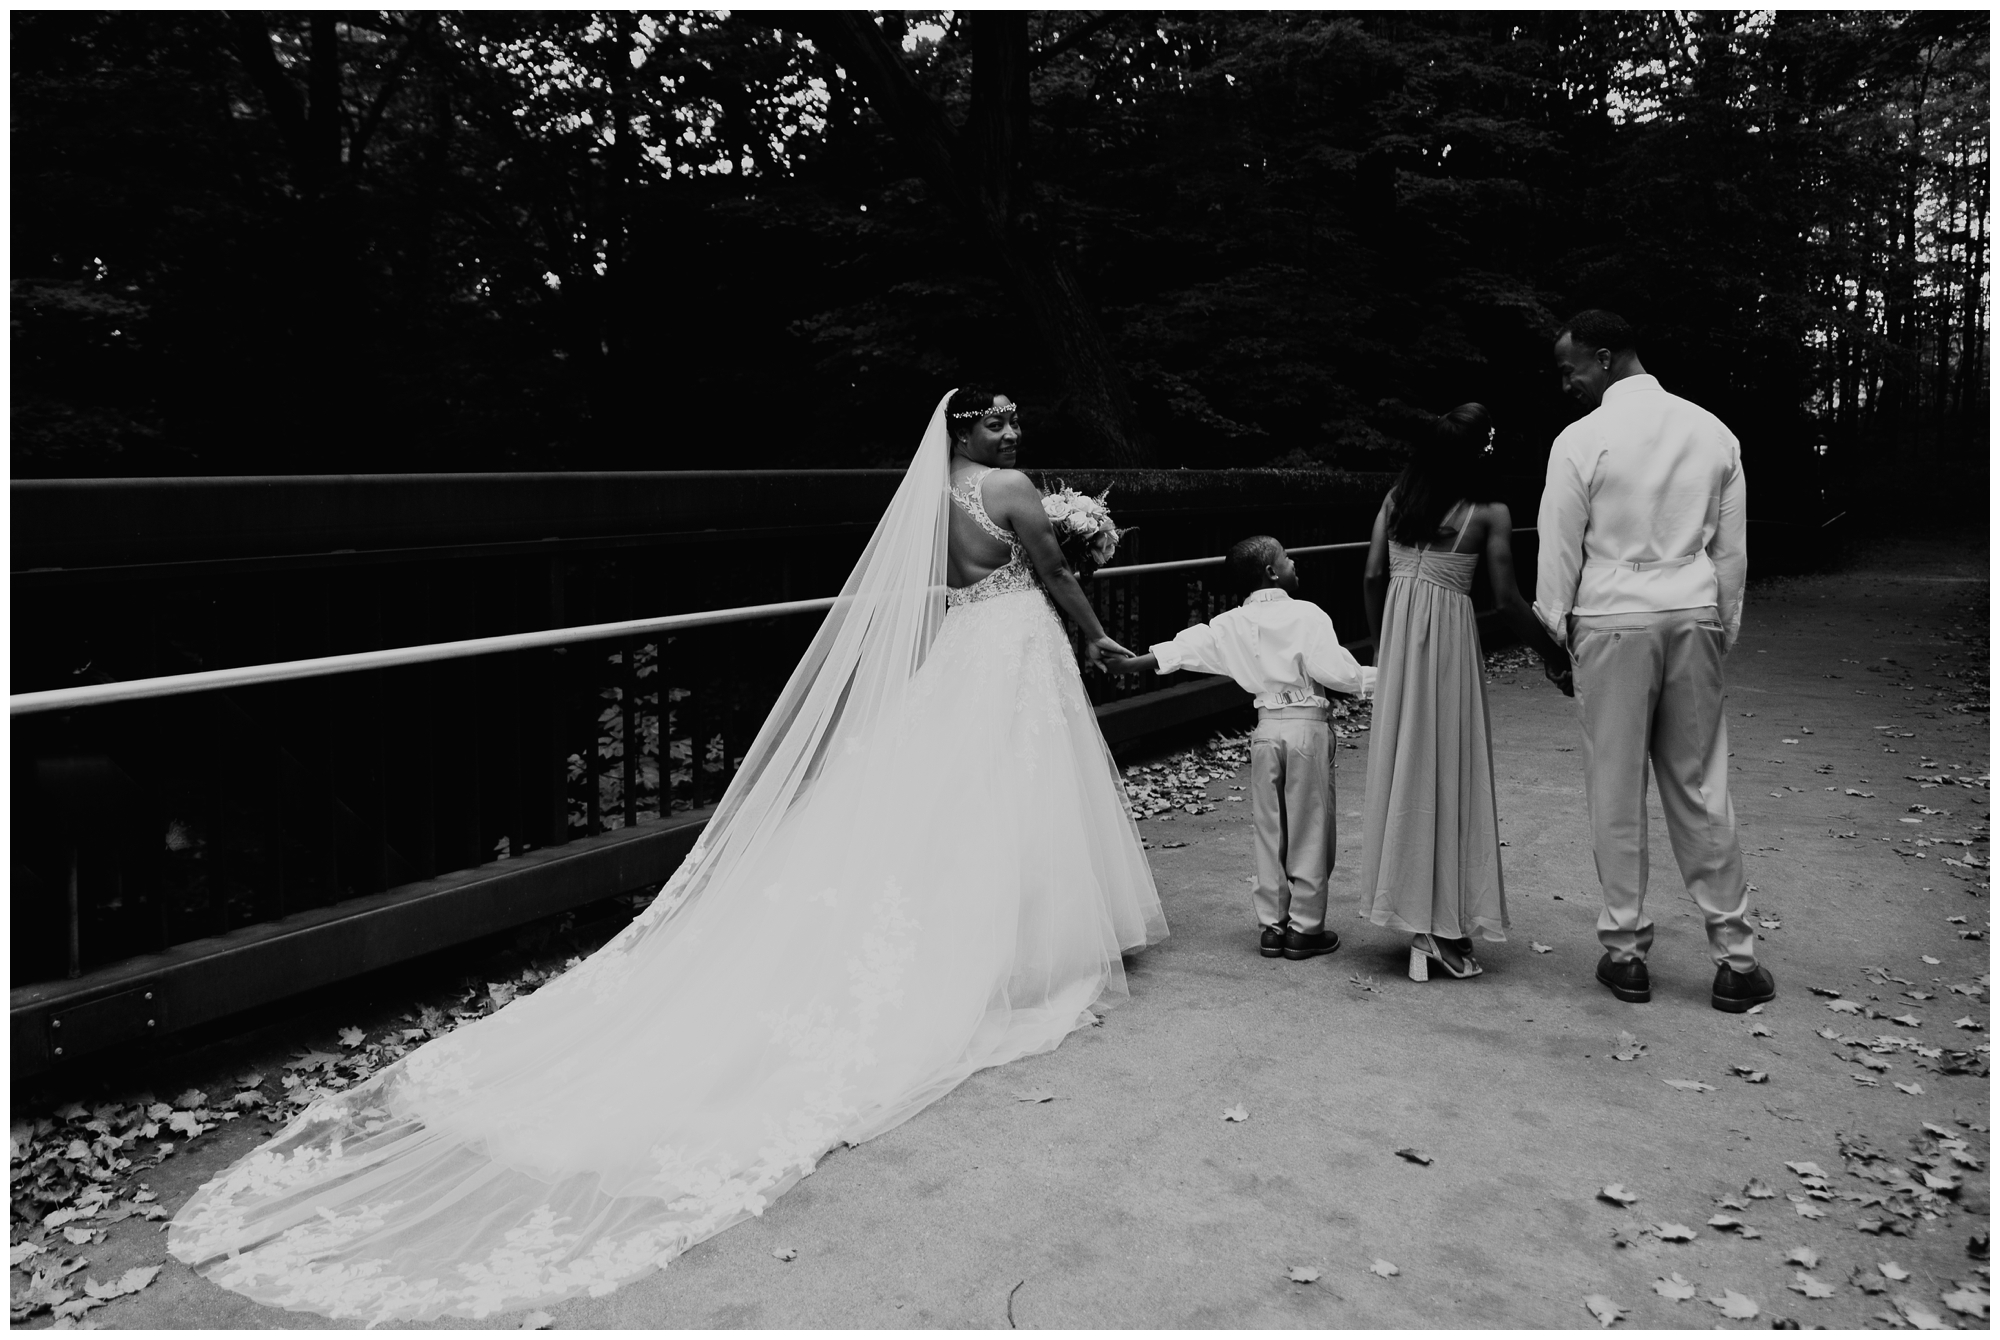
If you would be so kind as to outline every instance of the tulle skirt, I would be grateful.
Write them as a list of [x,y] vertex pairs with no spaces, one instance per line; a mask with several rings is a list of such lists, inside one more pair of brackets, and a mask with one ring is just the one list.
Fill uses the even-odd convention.
[[1126,992],[1120,954],[1163,938],[1167,930],[1141,845],[1058,618],[1040,591],[1020,591],[954,609],[877,737],[812,762],[816,772],[772,839],[720,885],[662,917],[666,896],[590,959],[541,990],[420,1049],[355,1090],[317,1102],[271,1140],[202,1188],[172,1222],[169,1250],[219,1284],[268,1304],[370,1323],[495,1314],[613,1289],[770,1204],[836,1145],[862,1142],[903,1122],[979,1069],[1056,1047],[1094,1002]]

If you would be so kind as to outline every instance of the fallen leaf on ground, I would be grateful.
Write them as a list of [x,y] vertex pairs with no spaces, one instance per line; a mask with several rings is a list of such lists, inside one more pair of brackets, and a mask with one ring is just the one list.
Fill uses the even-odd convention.
[[1921,960],[1925,963],[1931,965],[1937,965],[1941,964],[1942,960],[1930,955],[1920,955]]
[[1821,1219],[1827,1217],[1824,1211],[1807,1201],[1801,1200],[1794,1203],[1795,1212],[1801,1217],[1812,1219]]
[[1708,1226],[1723,1229],[1730,1229],[1739,1227],[1743,1224],[1739,1218],[1728,1214],[1717,1214],[1712,1216],[1706,1221]]
[[127,1270],[116,1280],[107,1284],[99,1284],[94,1280],[86,1278],[84,1289],[87,1295],[100,1300],[114,1298],[136,1293],[148,1286],[162,1268],[157,1266],[137,1267]]
[[1666,1079],[1661,1081],[1668,1086],[1687,1092],[1711,1092],[1715,1091],[1715,1086],[1700,1081],[1676,1079]]
[[1013,1095],[1016,1101],[1033,1104],[1051,1102],[1056,1096],[1054,1092],[1046,1088],[1017,1091]]
[[1674,1301],[1685,1301],[1694,1297],[1696,1292],[1696,1287],[1677,1272],[1669,1276],[1657,1278],[1652,1286],[1655,1292],[1661,1296]]
[[1967,1288],[1961,1288],[1942,1296],[1942,1302],[1953,1311],[1983,1319],[1988,1318],[1990,1307],[1990,1294]]
[[1828,1174],[1817,1163],[1809,1161],[1787,1161],[1785,1166],[1801,1177],[1827,1178]]
[[1861,1003],[1841,998],[1827,1002],[1827,1008],[1832,1011],[1845,1014],[1859,1014],[1862,1010]]
[[1851,1271],[1849,1283],[1869,1294],[1881,1294],[1887,1291],[1888,1283],[1877,1273],[1864,1266],[1857,1266]]
[[1823,1299],[1833,1296],[1834,1290],[1830,1285],[1816,1279],[1803,1271],[1796,1271],[1792,1282],[1787,1287],[1811,1299]]
[[1718,1205],[1722,1210],[1739,1211],[1747,1210],[1749,1206],[1748,1201],[1740,1197],[1732,1195],[1727,1195],[1715,1198]]
[[1598,1319],[1601,1327],[1608,1328],[1627,1314],[1628,1310],[1601,1293],[1584,1296],[1583,1302],[1590,1313]]
[[1752,1024],[1749,1030],[1751,1036],[1758,1036],[1767,1037],[1774,1036],[1773,1032],[1767,1027],[1761,1024]]
[[527,1314],[521,1321],[516,1329],[536,1330],[552,1328],[554,1323],[552,1315],[545,1311],[537,1311]]
[[1768,1073],[1749,1066],[1737,1065],[1731,1067],[1732,1072],[1743,1078],[1746,1083],[1759,1084],[1768,1082],[1769,1077]]
[[1777,1194],[1775,1189],[1761,1179],[1752,1179],[1744,1188],[1745,1195],[1758,1199],[1773,1198]]
[[1707,1301],[1721,1310],[1724,1316],[1734,1319],[1748,1319],[1757,1316],[1760,1310],[1757,1302],[1734,1290],[1725,1288],[1721,1297],[1711,1297]]
[[1404,1148],[1394,1151],[1396,1156],[1414,1164],[1427,1166],[1434,1162],[1433,1157],[1414,1148]]
[[1981,1029],[1981,1025],[1969,1015],[1954,1021],[1954,1026],[1961,1029],[1976,1030]]
[[1306,1266],[1293,1266],[1288,1273],[1288,1277],[1291,1281],[1299,1283],[1311,1283],[1317,1280],[1321,1273],[1317,1268]]
[[1903,1015],[1891,1017],[1891,1021],[1901,1026],[1913,1028],[1921,1027],[1922,1023],[1921,1019],[1913,1015],[1907,1013]]
[[1400,1271],[1397,1266],[1383,1259],[1377,1258],[1369,1268],[1371,1272],[1385,1278],[1398,1275]]
[[796,1249],[786,1247],[774,1249],[771,1254],[780,1262],[789,1262],[797,1259],[798,1253]]
[[343,1046],[350,1048],[361,1046],[365,1039],[365,1031],[358,1027],[347,1027],[339,1030],[338,1035],[340,1041]]
[[1922,1096],[1925,1092],[1921,1085],[1916,1083],[1907,1083],[1898,1081],[1893,1083],[1895,1088],[1911,1096]]
[[1910,1272],[1893,1261],[1878,1262],[1878,1270],[1886,1279],[1896,1282],[1907,1281],[1910,1277]]
[[1913,1300],[1905,1298],[1897,1298],[1892,1301],[1907,1322],[1914,1328],[1936,1330],[1953,1328],[1934,1312]]
[[68,1226],[61,1231],[68,1242],[74,1245],[83,1245],[92,1242],[96,1232],[91,1229],[72,1226]]
[[1815,1268],[1820,1260],[1820,1253],[1810,1246],[1802,1245],[1790,1250],[1784,1259],[1787,1263],[1800,1265],[1809,1270]]
[[1676,1223],[1664,1222],[1653,1225],[1651,1229],[1655,1236],[1664,1241],[1692,1241],[1696,1234],[1694,1229]]
[[1621,1206],[1634,1204],[1640,1197],[1625,1188],[1622,1183],[1613,1183],[1602,1187],[1598,1193],[1599,1198]]
[[1553,947],[1531,939],[1531,950],[1536,953],[1542,953],[1544,954],[1553,952]]

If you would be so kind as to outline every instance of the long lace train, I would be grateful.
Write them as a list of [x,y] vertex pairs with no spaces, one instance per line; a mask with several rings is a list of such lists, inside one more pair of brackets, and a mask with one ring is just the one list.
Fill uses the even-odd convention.
[[[1145,858],[1058,619],[1040,591],[1030,589],[953,608],[893,710],[869,718],[867,732],[830,735],[758,842],[692,900],[675,884],[601,952],[545,988],[424,1047],[355,1090],[316,1103],[279,1135],[200,1190],[173,1221],[169,1249],[216,1282],[269,1304],[366,1322],[489,1316],[582,1293],[603,1294],[772,1203],[834,1145],[858,1143],[895,1127],[979,1069],[1056,1046],[1091,1002],[1125,992],[1121,955],[1167,933]],[[676,882],[703,867],[699,848]]]

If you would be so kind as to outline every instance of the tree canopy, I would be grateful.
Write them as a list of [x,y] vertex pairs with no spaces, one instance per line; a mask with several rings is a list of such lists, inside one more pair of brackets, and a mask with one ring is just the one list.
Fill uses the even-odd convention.
[[1002,12],[163,11],[12,13],[14,472],[23,475],[900,464],[936,395],[960,376],[998,379],[1026,406],[1038,458],[1056,464],[1387,468],[1412,425],[1468,399],[1494,410],[1504,462],[1528,473],[1575,409],[1557,395],[1548,342],[1560,318],[1585,305],[1617,308],[1640,327],[1648,368],[1731,423],[1752,455],[1795,475],[1821,443],[1846,460],[1894,451],[1983,468],[1987,412],[1988,18],[1984,11]]

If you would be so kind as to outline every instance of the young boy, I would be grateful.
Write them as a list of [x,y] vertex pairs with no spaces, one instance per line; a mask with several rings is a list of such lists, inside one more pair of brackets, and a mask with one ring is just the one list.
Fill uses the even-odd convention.
[[1152,647],[1144,656],[1111,659],[1107,664],[1119,671],[1154,669],[1163,674],[1185,669],[1228,675],[1253,696],[1260,720],[1251,738],[1250,788],[1256,845],[1257,881],[1254,896],[1262,956],[1302,960],[1337,950],[1340,937],[1325,927],[1328,884],[1334,857],[1335,815],[1328,700],[1316,686],[1364,696],[1373,692],[1375,669],[1363,666],[1340,644],[1328,615],[1314,604],[1292,598],[1299,585],[1295,565],[1275,538],[1254,535],[1231,547],[1226,567],[1244,598],[1241,606]]

